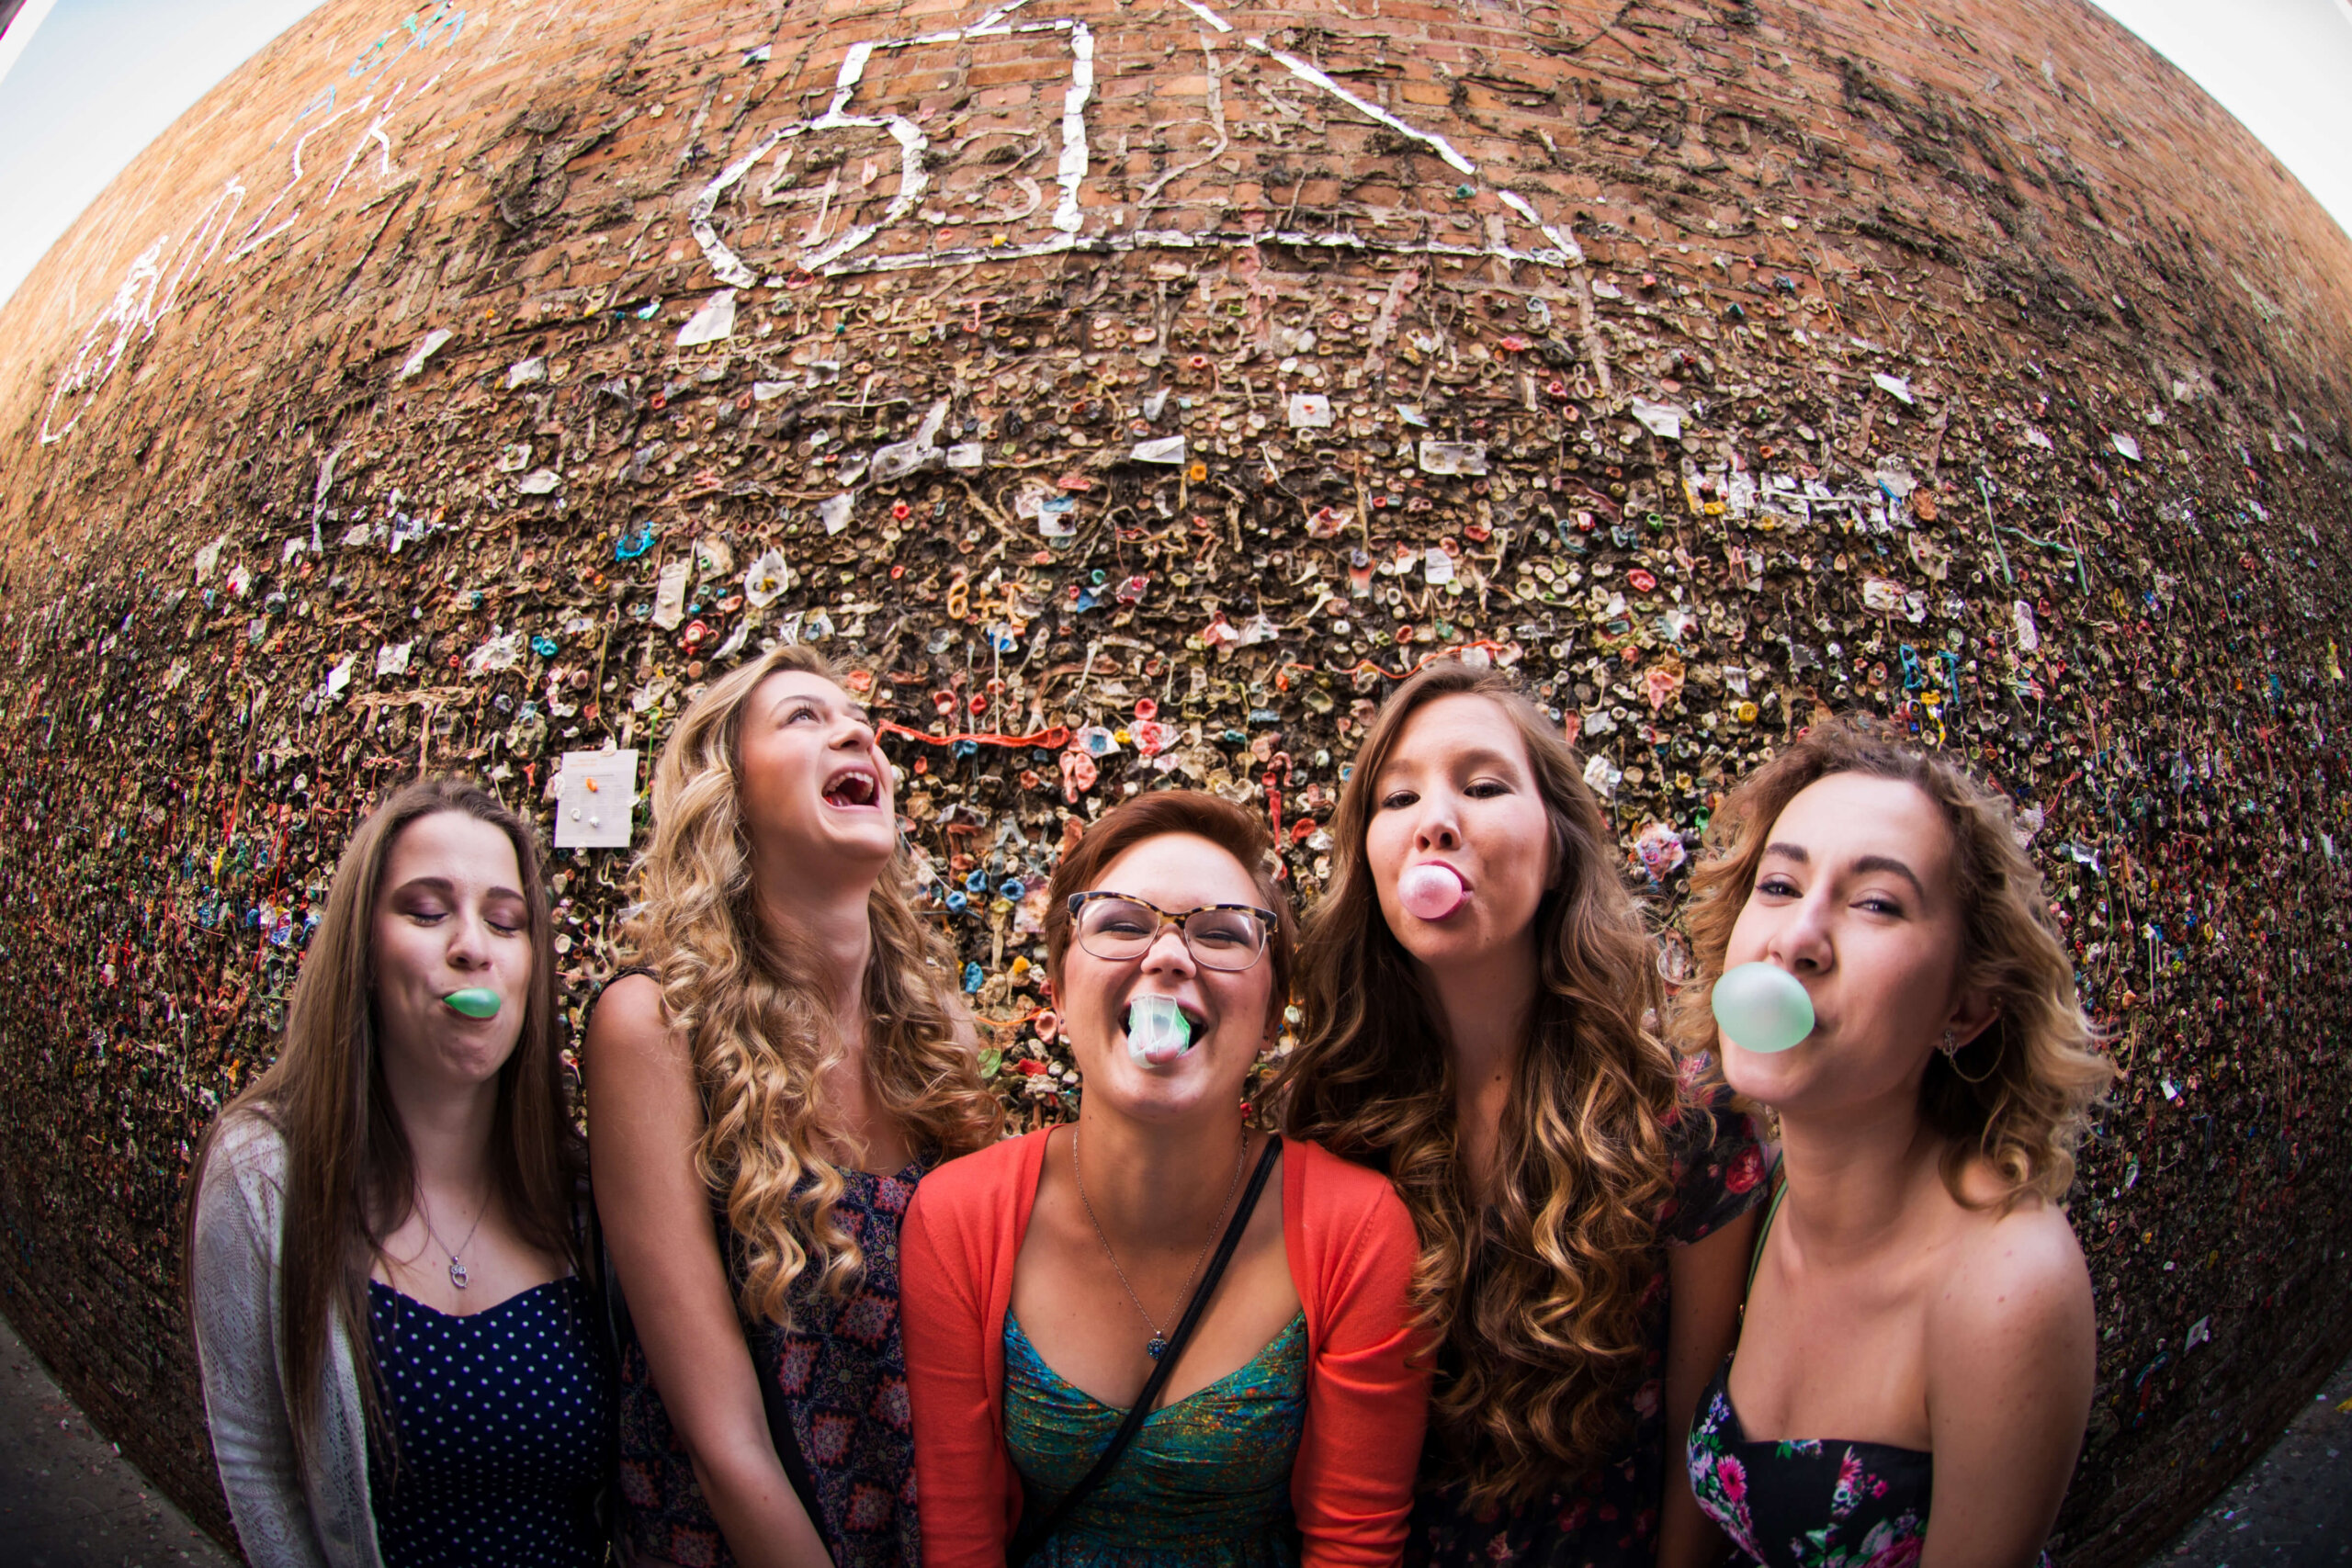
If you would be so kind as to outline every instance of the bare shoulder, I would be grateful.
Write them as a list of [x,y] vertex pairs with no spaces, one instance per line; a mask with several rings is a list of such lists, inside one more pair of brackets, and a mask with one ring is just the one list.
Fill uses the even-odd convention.
[[2004,1214],[1992,1210],[1970,1211],[1960,1227],[1930,1310],[1931,1344],[1966,1357],[2006,1344],[2058,1337],[2070,1340],[2087,1331],[2093,1314],[2091,1281],[2084,1254],[2064,1211],[2039,1198],[2029,1198]]
[[645,1082],[647,1075],[662,1077],[692,1072],[684,1039],[670,1025],[659,984],[649,975],[628,975],[610,983],[596,1000],[587,1026],[582,1066],[592,1081]]

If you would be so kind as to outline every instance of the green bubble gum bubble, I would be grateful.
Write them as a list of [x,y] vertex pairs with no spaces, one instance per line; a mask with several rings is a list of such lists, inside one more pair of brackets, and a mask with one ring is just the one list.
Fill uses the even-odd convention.
[[478,1020],[486,1020],[496,1016],[502,1005],[502,999],[496,992],[487,988],[475,987],[458,990],[448,994],[442,998],[447,1006],[464,1016]]
[[1770,1054],[1793,1047],[1812,1032],[1816,1021],[1808,993],[1795,977],[1775,964],[1758,962],[1740,965],[1725,973],[1716,983],[1711,998],[1712,1012],[1728,1038],[1746,1051]]

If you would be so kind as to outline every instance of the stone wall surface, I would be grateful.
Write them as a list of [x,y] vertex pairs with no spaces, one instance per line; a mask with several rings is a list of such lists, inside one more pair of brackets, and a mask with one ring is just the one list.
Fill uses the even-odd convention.
[[[8,1314],[106,1430],[198,1513],[223,1526],[177,1294],[175,1229],[188,1153],[217,1105],[264,1066],[336,851],[370,799],[421,767],[475,771],[550,828],[622,825],[566,752],[656,749],[700,680],[775,638],[818,641],[885,718],[928,905],[959,944],[998,1080],[1026,1119],[1060,1114],[1069,1073],[1035,1030],[1043,880],[1073,818],[1146,781],[1209,786],[1268,812],[1303,900],[1327,872],[1325,821],[1360,725],[1396,677],[1446,649],[1514,667],[1576,737],[1664,922],[1718,792],[1818,712],[1871,709],[1965,755],[2015,796],[2124,1077],[2086,1153],[2073,1210],[2098,1284],[2103,1344],[2091,1438],[2061,1528],[2070,1563],[2133,1562],[2283,1423],[2349,1344],[2344,622],[2352,489],[2352,244],[2240,127],[2140,43],[2075,0],[1717,0],[854,3],[331,0],[193,108],[111,186],[0,314],[0,1284]],[[628,852],[561,851],[555,876],[573,1016],[608,960]]]

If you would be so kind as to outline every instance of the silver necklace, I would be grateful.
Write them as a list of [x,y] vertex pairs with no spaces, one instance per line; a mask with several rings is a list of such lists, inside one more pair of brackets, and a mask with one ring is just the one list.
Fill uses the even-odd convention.
[[[1084,1188],[1079,1157],[1079,1131],[1072,1126],[1072,1156],[1073,1173],[1082,1207],[1125,1292],[1152,1332],[1145,1348],[1149,1358],[1158,1362],[1168,1348],[1167,1338],[1133,1288],[1091,1205]],[[1238,1150],[1234,1173],[1216,1221],[1177,1298],[1179,1312],[1190,1298],[1193,1287],[1207,1257],[1224,1229],[1227,1215],[1238,1189],[1247,1149],[1247,1132],[1245,1127]]]
[[469,1287],[469,1274],[458,1256],[473,1240],[487,1209],[487,1201],[478,1213],[474,1224],[458,1248],[451,1249],[441,1240],[431,1221],[429,1211],[420,1191],[417,1199],[419,1213],[427,1227],[428,1235],[435,1246],[448,1254],[448,1277],[453,1287],[461,1291]]

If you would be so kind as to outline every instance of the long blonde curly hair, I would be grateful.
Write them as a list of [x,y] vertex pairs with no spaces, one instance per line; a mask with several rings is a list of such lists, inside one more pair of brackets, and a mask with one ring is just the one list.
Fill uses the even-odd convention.
[[[623,930],[623,950],[656,973],[668,1021],[688,1039],[707,1115],[695,1158],[699,1174],[722,1201],[743,1269],[738,1305],[748,1320],[790,1325],[789,1287],[810,1269],[829,1298],[842,1300],[862,1278],[865,1258],[857,1238],[834,1212],[846,1186],[840,1166],[827,1153],[845,1141],[822,1090],[828,1073],[849,1056],[834,1030],[827,981],[812,951],[761,916],[738,794],[741,716],[752,694],[771,674],[796,671],[840,682],[829,660],[805,645],[784,645],[714,681],[682,716],[653,772],[651,841],[633,868],[639,905]],[[981,1081],[976,1051],[959,1031],[950,953],[912,910],[903,848],[878,876],[868,900],[872,946],[864,978],[865,1069],[875,1096],[927,1159],[945,1159],[984,1146],[995,1138],[1002,1112]]]
[[[1528,1500],[1617,1454],[1633,1433],[1633,1395],[1645,1372],[1645,1300],[1660,1269],[1659,1217],[1671,1191],[1672,1146],[1684,1118],[1708,1115],[1685,1091],[1675,1055],[1644,1023],[1661,994],[1653,942],[1621,873],[1617,845],[1560,730],[1504,675],[1445,660],[1427,666],[1393,693],[1363,740],[1331,822],[1337,851],[1329,886],[1308,918],[1301,954],[1302,1038],[1275,1085],[1285,1133],[1385,1171],[1411,1211],[1421,1244],[1412,1287],[1420,1325],[1447,1349],[1430,1415],[1450,1472],[1476,1507]],[[1473,1192],[1460,1158],[1453,1067],[1411,958],[1383,919],[1363,845],[1380,775],[1411,715],[1434,699],[1464,693],[1492,701],[1521,736],[1549,824],[1555,882],[1534,915],[1541,990],[1502,1122],[1492,1191]]]
[[1822,778],[1848,773],[1907,783],[1935,806],[1952,834],[1954,877],[1963,921],[1962,986],[1983,988],[1996,1010],[1995,1022],[1954,1055],[1933,1054],[1919,1092],[1921,1118],[1948,1142],[1940,1169],[1947,1190],[1963,1205],[1962,1178],[1972,1158],[1981,1156],[2002,1184],[1991,1206],[2004,1214],[2031,1195],[2059,1202],[2070,1189],[2075,1169],[2075,1149],[2114,1072],[2077,998],[2073,964],[2052,914],[2041,873],[2019,842],[2007,799],[1942,756],[1922,750],[1883,721],[1854,716],[1815,726],[1733,790],[1709,826],[1706,848],[1693,872],[1685,919],[1694,960],[1690,982],[1676,995],[1668,1019],[1668,1034],[1685,1053],[1713,1052],[1718,1038],[1710,1001],[1737,918],[1751,895],[1771,828],[1794,796]]

